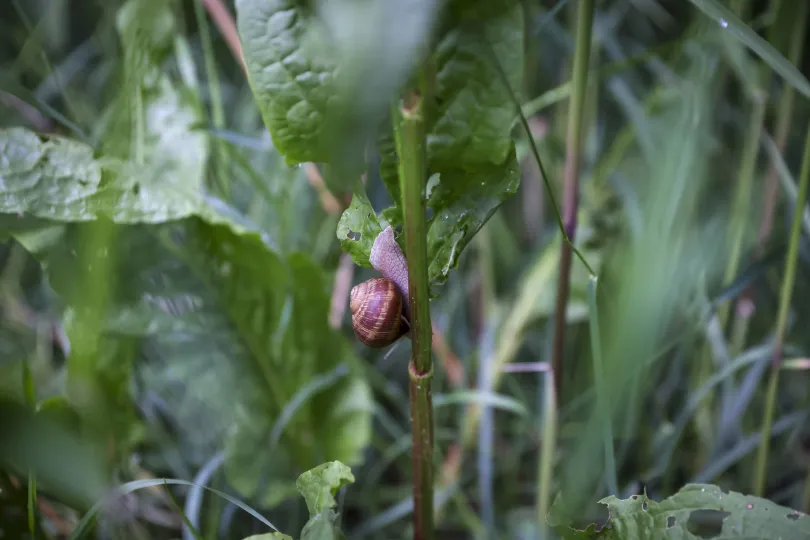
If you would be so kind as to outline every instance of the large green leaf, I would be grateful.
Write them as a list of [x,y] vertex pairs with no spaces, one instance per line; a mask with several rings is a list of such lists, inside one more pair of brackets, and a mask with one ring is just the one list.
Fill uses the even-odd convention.
[[[113,345],[139,339],[139,376],[144,388],[160,396],[174,415],[182,439],[191,446],[191,460],[203,459],[225,445],[227,478],[240,493],[269,506],[295,493],[289,471],[305,469],[330,458],[356,464],[370,437],[372,397],[346,339],[328,327],[328,279],[308,256],[298,253],[284,258],[271,251],[258,233],[194,217],[175,224],[117,227],[115,243],[104,256],[116,261],[110,272],[122,286],[115,288],[103,316],[104,324],[101,339]],[[73,256],[92,223],[61,226],[34,244],[55,289],[68,304],[79,300],[84,291],[76,282],[86,267]]]
[[174,89],[167,79],[162,79],[159,87],[152,94],[146,109],[146,163],[139,164],[113,158],[96,159],[92,148],[80,142],[60,137],[42,138],[33,132],[22,128],[0,129],[0,213],[31,216],[58,221],[91,221],[103,216],[119,223],[157,223],[189,216],[201,210],[203,197],[200,190],[208,151],[205,134],[191,131],[191,125],[199,120],[199,112],[184,93]]
[[422,54],[440,4],[432,0],[420,0],[406,3],[371,0],[346,0],[324,3],[289,0],[238,0],[236,4],[239,29],[251,85],[259,108],[276,146],[291,164],[307,161],[329,162],[336,170],[327,180],[342,189],[350,189],[362,158],[365,142],[388,107],[389,103],[409,77],[418,56]]
[[324,131],[330,100],[334,94],[334,59],[312,54],[305,45],[308,30],[309,10],[303,7],[303,2],[295,0],[236,0],[237,21],[250,83],[264,121],[273,138],[274,145],[292,163],[311,161],[329,161],[330,153]]
[[[483,5],[455,6],[443,26],[443,32],[434,52],[437,69],[435,94],[436,108],[426,107],[428,172],[431,177],[427,188],[429,209],[431,213],[428,234],[429,278],[434,286],[445,282],[467,244],[507,197],[515,193],[519,185],[520,172],[510,132],[514,118],[514,104],[510,92],[520,87],[523,65],[523,24],[521,7],[517,2],[505,9],[492,10]],[[394,202],[393,206],[374,214],[364,194],[355,191],[352,205],[344,213],[341,223],[352,223],[352,231],[373,230],[380,219],[396,227],[402,222],[398,167],[392,126],[389,121],[377,138],[377,148],[381,155],[380,174]],[[351,254],[356,264],[366,266],[372,244],[346,238],[346,229],[339,229],[338,234],[344,250]],[[505,85],[496,65],[496,60],[506,75],[510,89]]]
[[[451,168],[460,168],[474,171],[478,166],[501,165],[508,159],[512,146],[510,133],[515,114],[513,99],[509,92],[520,90],[522,77],[524,45],[522,7],[518,4],[493,14],[484,10],[460,15],[443,35],[434,52],[437,67],[436,86],[437,115],[427,135],[429,161],[433,172]],[[504,84],[493,58],[493,53],[507,75],[511,89]]]
[[725,492],[715,485],[688,484],[674,495],[660,502],[652,501],[644,495],[638,495],[622,500],[612,496],[603,499],[599,502],[607,506],[610,514],[606,523],[600,529],[593,525],[584,530],[577,530],[563,526],[555,512],[558,508],[553,508],[548,522],[566,539],[599,538],[621,540],[663,539],[682,540],[696,540],[709,537],[719,540],[740,538],[757,539],[781,538],[785,540],[797,540],[810,537],[810,516],[778,505],[765,499],[733,492]]

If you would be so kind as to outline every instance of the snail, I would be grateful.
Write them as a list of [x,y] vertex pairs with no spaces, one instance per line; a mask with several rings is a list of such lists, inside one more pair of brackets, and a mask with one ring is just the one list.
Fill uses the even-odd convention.
[[353,287],[350,293],[350,310],[352,314],[352,327],[359,340],[370,347],[379,348],[388,346],[410,331],[410,314],[407,261],[395,239],[393,228],[389,226],[376,237],[369,257],[372,265],[384,277],[376,277],[363,282]]

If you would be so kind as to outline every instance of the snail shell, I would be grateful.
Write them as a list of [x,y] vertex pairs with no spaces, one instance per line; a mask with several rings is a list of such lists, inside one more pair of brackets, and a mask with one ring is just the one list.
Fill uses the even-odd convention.
[[379,348],[392,344],[409,330],[409,326],[403,316],[403,300],[398,288],[391,280],[384,278],[372,278],[353,287],[350,293],[350,310],[352,314],[352,325],[356,335],[363,343],[370,347]]

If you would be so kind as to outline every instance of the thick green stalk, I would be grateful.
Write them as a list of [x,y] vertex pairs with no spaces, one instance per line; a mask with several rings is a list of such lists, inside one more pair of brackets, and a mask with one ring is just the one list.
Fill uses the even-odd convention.
[[[586,96],[589,62],[591,51],[591,39],[594,10],[594,0],[579,0],[577,10],[576,44],[573,71],[573,92],[568,115],[567,143],[563,193],[563,227],[565,233],[573,244],[575,238],[576,218],[579,194],[579,172],[582,143],[582,122]],[[570,284],[570,273],[572,258],[572,245],[563,242],[561,252],[556,302],[552,356],[552,368],[555,380],[556,395],[562,402],[562,396],[560,390],[565,336],[566,310]]]
[[808,185],[810,178],[810,125],[808,125],[798,192],[791,230],[784,278],[780,295],[780,303],[777,319],[771,367],[763,420],[762,437],[757,456],[754,485],[754,495],[763,496],[765,487],[768,456],[782,354],[782,347],[784,340],[797,266],[799,242],[801,234],[802,216],[807,201]]
[[432,329],[430,317],[426,225],[426,148],[422,96],[408,94],[400,111],[401,119],[397,140],[400,159],[399,174],[404,211],[405,242],[408,271],[411,318],[412,358],[409,367],[413,451],[412,456],[414,480],[414,540],[424,540],[433,539],[433,427],[431,385],[433,373],[431,354]]

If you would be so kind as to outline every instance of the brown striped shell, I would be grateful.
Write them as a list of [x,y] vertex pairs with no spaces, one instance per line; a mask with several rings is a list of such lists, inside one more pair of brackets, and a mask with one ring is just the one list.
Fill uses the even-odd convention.
[[403,301],[396,285],[391,281],[385,278],[372,278],[353,287],[350,294],[350,308],[352,315],[352,326],[358,338],[369,347],[378,348],[384,347],[394,342],[408,331],[407,324],[403,322],[402,313]]

